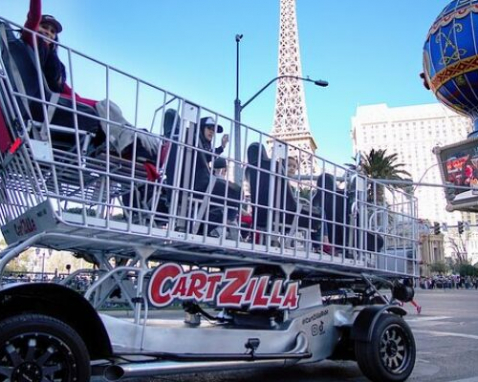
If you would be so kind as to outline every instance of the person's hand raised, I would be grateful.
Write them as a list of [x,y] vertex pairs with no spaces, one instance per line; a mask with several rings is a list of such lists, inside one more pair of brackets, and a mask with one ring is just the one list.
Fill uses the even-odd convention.
[[229,134],[224,134],[222,137],[222,147],[225,148],[226,148],[227,145],[229,141]]

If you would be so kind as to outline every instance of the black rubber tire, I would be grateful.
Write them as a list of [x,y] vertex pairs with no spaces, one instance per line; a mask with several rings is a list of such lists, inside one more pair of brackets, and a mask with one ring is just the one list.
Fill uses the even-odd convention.
[[357,341],[355,344],[355,353],[358,364],[364,375],[372,381],[377,382],[399,382],[404,381],[409,377],[413,370],[415,364],[416,354],[416,347],[413,335],[408,325],[401,317],[391,314],[384,313],[380,315],[372,332],[372,337],[370,342],[363,342]]
[[66,382],[86,382],[90,381],[91,368],[89,355],[86,347],[82,339],[71,327],[56,319],[48,316],[36,314],[24,314],[8,318],[0,322],[0,381],[20,382],[25,381],[39,382],[43,381]]

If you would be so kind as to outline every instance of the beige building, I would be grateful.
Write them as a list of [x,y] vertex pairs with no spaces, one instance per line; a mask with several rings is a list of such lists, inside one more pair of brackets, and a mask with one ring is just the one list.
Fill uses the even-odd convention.
[[[414,182],[439,185],[442,183],[436,156],[432,151],[435,146],[443,146],[465,139],[472,128],[470,119],[457,114],[440,103],[390,108],[385,104],[380,104],[358,107],[352,119],[352,136],[354,153],[359,151],[365,154],[369,153],[371,149],[386,149],[388,154],[397,153],[398,157],[397,163],[404,163],[403,168],[411,174]],[[456,226],[458,221],[464,221],[473,226],[478,222],[475,214],[456,212],[451,213],[446,211],[446,202],[443,188],[421,185],[416,187],[415,194],[418,200],[418,217],[450,227],[445,233],[445,254],[450,257],[452,250],[448,243],[447,236],[456,234]],[[467,246],[468,255],[472,262],[478,262],[478,235],[476,227],[472,227],[468,235]]]
[[442,234],[436,235],[431,234],[427,235],[421,235],[421,252],[420,275],[423,276],[431,276],[430,265],[439,262],[444,262],[444,235]]

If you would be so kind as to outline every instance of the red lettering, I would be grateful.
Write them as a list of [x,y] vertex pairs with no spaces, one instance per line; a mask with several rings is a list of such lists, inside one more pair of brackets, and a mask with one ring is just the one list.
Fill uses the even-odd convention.
[[[163,307],[169,305],[173,301],[173,297],[171,295],[168,290],[164,290],[167,286],[168,281],[172,282],[176,277],[182,273],[182,268],[178,265],[173,263],[169,263],[161,266],[154,272],[150,283],[149,292],[149,298],[153,305],[159,307]],[[171,289],[175,284],[171,284],[168,289]]]
[[287,285],[287,289],[283,301],[281,308],[284,309],[296,309],[298,306],[299,293],[298,292],[298,282],[293,282],[295,283],[290,283]]
[[266,289],[269,282],[269,276],[262,276],[259,280],[258,285],[255,291],[253,302],[251,305],[251,309],[258,308],[263,308],[268,306],[269,300],[268,296],[266,296]]
[[34,220],[30,220],[30,232],[33,232],[37,230],[36,224]]
[[253,270],[250,268],[239,268],[227,270],[225,275],[224,280],[228,282],[224,288],[220,291],[217,297],[218,306],[235,306],[240,307],[243,296],[243,291],[240,290],[246,285],[250,278]]
[[182,275],[176,283],[174,288],[171,293],[173,297],[188,297],[187,293],[188,287],[187,283],[188,279],[188,275]]
[[208,281],[208,285],[205,298],[204,301],[213,301],[215,296],[216,296],[217,289],[219,285],[222,281],[223,273],[219,273],[221,274],[209,275]]
[[281,292],[283,281],[284,280],[275,280],[272,288],[270,300],[269,302],[269,306],[279,307],[282,305],[283,297],[282,295],[281,297]]
[[249,304],[252,302],[253,295],[258,279],[257,277],[253,277],[250,281],[247,287],[244,299],[243,298],[243,303],[244,305]]
[[29,218],[26,218],[19,220],[18,223],[14,224],[14,229],[17,236],[22,236],[36,231],[37,229],[36,224],[34,220]]
[[[255,268],[237,268],[226,270],[225,273],[219,272],[210,274],[202,270],[196,270],[185,273],[180,265],[173,263],[167,263],[158,267],[153,274],[149,285],[148,294],[151,303],[157,307],[166,307],[176,299],[181,301],[192,300],[199,302],[215,302],[217,307],[241,307],[249,305],[249,309],[276,307],[280,309],[297,309],[299,300],[299,286],[298,282],[286,284],[285,280],[277,279],[272,282],[270,276],[252,276]],[[15,227],[18,232],[22,231],[24,228],[23,224]],[[285,294],[282,289],[286,289]]]
[[204,289],[207,283],[207,273],[200,271],[196,271],[192,273],[191,272],[190,277],[189,288],[187,294],[188,297],[191,297],[201,301],[203,297]]

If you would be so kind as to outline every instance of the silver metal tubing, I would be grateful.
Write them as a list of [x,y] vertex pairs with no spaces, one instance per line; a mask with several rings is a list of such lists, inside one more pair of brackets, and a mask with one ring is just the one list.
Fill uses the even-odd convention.
[[231,369],[232,367],[237,368],[284,366],[287,361],[294,363],[301,359],[310,358],[311,354],[308,350],[308,342],[304,333],[299,333],[296,338],[296,343],[293,349],[285,353],[263,354],[252,354],[248,353],[240,354],[188,354],[176,356],[178,360],[182,359],[185,361],[170,361],[148,362],[120,365],[114,365],[106,368],[104,375],[107,380],[114,381],[124,378],[129,378],[164,374],[185,373],[204,371],[214,371]]
[[120,365],[115,365],[108,367],[105,371],[104,376],[107,381],[117,381],[126,378],[142,377],[156,375],[202,372],[206,371],[235,370],[240,369],[263,367],[280,367],[285,365],[285,359],[279,359],[277,360],[251,361],[222,361],[200,362],[185,362],[167,361],[139,363]]

